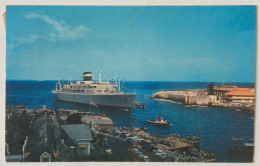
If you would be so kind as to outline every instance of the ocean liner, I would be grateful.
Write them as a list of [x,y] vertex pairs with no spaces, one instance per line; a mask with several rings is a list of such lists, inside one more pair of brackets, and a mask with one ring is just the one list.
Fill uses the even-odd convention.
[[83,75],[83,81],[78,81],[75,83],[69,82],[69,83],[62,86],[60,81],[59,80],[56,84],[56,90],[52,91],[52,92],[56,97],[57,100],[59,100],[78,103],[89,104],[95,105],[97,107],[101,106],[102,107],[117,107],[131,109],[136,96],[136,94],[134,93],[125,93],[121,91],[120,82],[116,81],[113,83],[106,81],[108,82],[103,82],[101,78],[101,74],[102,72],[100,70],[99,75],[99,81],[96,81],[96,82],[92,80],[92,73],[90,72],[84,72]]

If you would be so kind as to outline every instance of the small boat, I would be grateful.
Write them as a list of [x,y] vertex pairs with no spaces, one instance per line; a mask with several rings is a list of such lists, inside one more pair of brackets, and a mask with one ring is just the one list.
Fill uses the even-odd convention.
[[166,119],[165,121],[162,117],[161,118],[159,114],[156,119],[157,120],[147,120],[148,123],[162,126],[167,126],[167,127],[171,125]]
[[130,110],[128,109],[122,109],[127,112]]
[[239,112],[242,110],[238,109],[234,109]]
[[145,104],[141,104],[140,102],[136,101],[134,101],[133,105],[140,108],[145,108]]
[[189,105],[183,106],[187,109],[190,109],[192,107]]
[[205,108],[209,106],[204,105],[200,106],[203,107]]

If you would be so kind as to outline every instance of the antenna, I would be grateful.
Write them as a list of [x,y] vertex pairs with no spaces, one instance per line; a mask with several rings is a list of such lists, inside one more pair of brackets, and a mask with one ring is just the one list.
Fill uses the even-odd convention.
[[197,127],[197,137],[200,138],[200,133],[199,122],[198,120]]
[[107,79],[107,82],[109,82],[109,76],[105,73],[103,73]]

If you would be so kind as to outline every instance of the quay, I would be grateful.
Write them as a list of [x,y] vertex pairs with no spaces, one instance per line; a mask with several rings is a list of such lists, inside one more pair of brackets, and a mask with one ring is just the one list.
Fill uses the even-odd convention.
[[147,128],[131,127],[116,127],[110,118],[105,115],[100,113],[80,112],[76,110],[54,109],[47,109],[46,106],[36,109],[28,109],[25,107],[16,107],[6,106],[6,120],[7,124],[6,133],[6,161],[29,162],[38,162],[47,161],[51,162],[70,161],[158,161],[181,161],[179,162],[193,161],[208,162],[216,160],[215,154],[211,152],[206,152],[199,150],[199,137],[193,136],[183,137],[177,134],[171,134],[167,136],[153,135],[147,132]]

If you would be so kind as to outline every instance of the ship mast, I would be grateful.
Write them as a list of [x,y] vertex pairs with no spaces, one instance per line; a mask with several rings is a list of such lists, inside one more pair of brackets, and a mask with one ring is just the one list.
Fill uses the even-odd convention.
[[101,73],[102,75],[102,67],[100,67],[99,76],[99,82],[103,81],[102,80]]
[[61,89],[60,77],[59,79],[58,77],[58,83],[56,83],[56,92],[59,88],[60,91]]
[[120,92],[121,91],[120,84],[120,80],[118,83],[118,91]]

